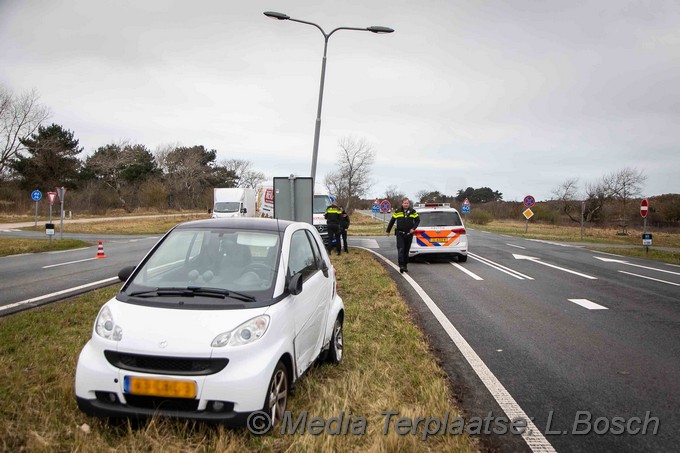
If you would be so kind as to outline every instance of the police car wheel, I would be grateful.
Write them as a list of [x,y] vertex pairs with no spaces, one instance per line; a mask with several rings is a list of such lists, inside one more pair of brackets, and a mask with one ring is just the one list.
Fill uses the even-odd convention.
[[457,259],[458,259],[458,262],[463,263],[461,262],[466,262],[467,260],[467,255],[459,255]]

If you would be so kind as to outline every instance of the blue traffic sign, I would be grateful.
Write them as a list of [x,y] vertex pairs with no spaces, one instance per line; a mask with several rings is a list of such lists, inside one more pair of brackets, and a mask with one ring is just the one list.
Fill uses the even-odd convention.
[[34,190],[31,194],[31,198],[36,202],[40,201],[42,197],[42,194],[40,190]]
[[463,205],[461,208],[461,212],[464,214],[469,214],[470,212],[470,205]]
[[372,213],[378,213],[380,212],[380,208],[378,204],[373,204],[372,207]]
[[391,205],[389,201],[387,200],[382,200],[380,204],[380,211],[384,213],[387,212],[389,212],[391,209]]

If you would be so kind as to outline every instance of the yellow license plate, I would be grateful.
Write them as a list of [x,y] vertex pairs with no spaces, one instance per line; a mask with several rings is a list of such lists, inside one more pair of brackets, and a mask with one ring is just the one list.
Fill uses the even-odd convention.
[[431,237],[430,242],[435,243],[444,243],[448,242],[449,238],[432,238]]
[[126,376],[124,380],[124,386],[125,392],[134,395],[154,396],[184,398],[195,398],[197,393],[196,388],[196,382],[194,381],[155,379]]

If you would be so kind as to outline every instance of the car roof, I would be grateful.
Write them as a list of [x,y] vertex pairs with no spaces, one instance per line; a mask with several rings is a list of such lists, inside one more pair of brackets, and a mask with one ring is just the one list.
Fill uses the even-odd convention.
[[263,218],[252,217],[248,218],[223,218],[207,219],[185,222],[176,226],[175,229],[191,229],[202,228],[211,229],[215,228],[234,229],[242,229],[281,232],[291,225],[297,224],[298,222],[268,218]]

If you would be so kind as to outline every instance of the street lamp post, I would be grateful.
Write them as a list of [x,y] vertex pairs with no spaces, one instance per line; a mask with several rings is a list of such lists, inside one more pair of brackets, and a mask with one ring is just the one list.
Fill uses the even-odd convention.
[[365,28],[347,27],[340,27],[336,28],[327,34],[320,26],[315,23],[292,18],[285,14],[271,11],[266,11],[264,15],[271,18],[279,20],[288,20],[305,24],[311,25],[320,30],[324,37],[324,49],[322,61],[321,74],[317,113],[316,119],[314,140],[311,169],[311,175],[313,182],[315,178],[319,143],[321,120],[321,115],[324,87],[328,40],[333,33],[340,30],[348,30],[367,31],[378,34],[385,34],[395,32],[392,28],[381,26],[373,26]]

